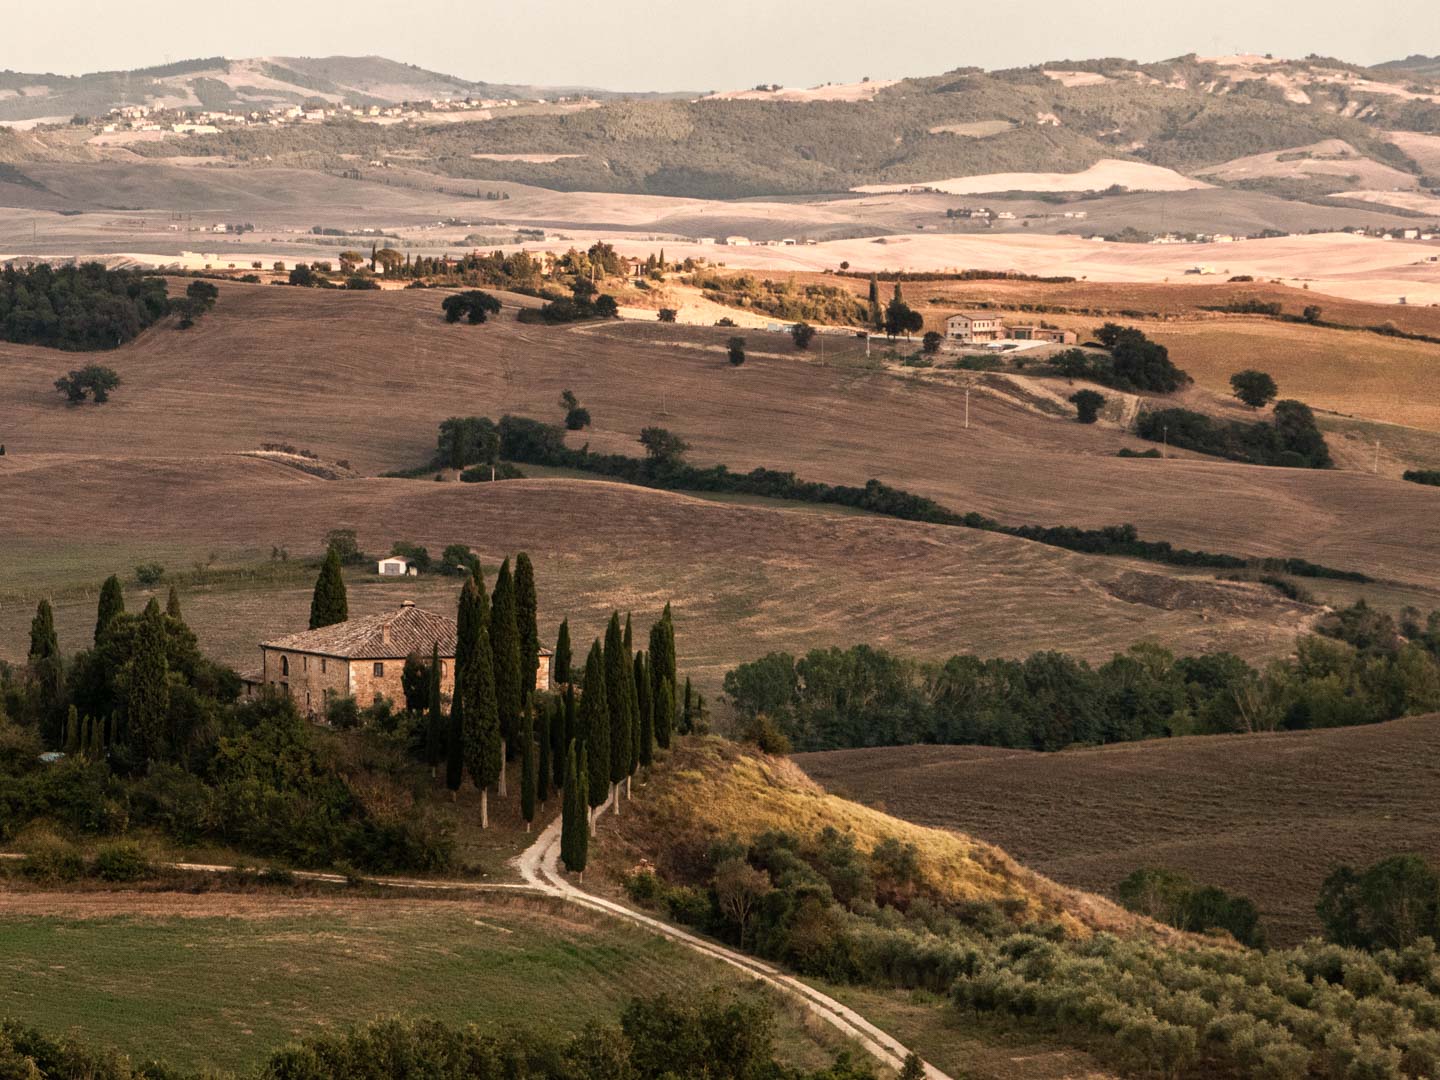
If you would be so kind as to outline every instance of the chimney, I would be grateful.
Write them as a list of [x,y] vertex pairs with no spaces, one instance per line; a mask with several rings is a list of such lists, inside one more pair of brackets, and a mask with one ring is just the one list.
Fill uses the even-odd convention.
[[387,619],[382,625],[381,633],[382,643],[387,646],[391,643],[390,623]]
[[415,605],[413,600],[406,600],[401,603],[402,610],[404,608],[413,608]]

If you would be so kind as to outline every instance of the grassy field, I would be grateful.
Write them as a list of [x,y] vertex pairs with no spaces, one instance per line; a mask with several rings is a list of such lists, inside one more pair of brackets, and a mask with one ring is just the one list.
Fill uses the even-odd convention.
[[[725,966],[635,927],[548,900],[492,896],[463,901],[392,899],[293,899],[268,895],[100,893],[58,894],[0,892],[0,1014],[57,1034],[75,1030],[89,1045],[112,1046],[139,1060],[157,1058],[180,1069],[248,1069],[277,1047],[306,1035],[349,1028],[379,1017],[401,1015],[475,1024],[494,1033],[528,1030],[549,1038],[564,1038],[592,1021],[612,1022],[630,996],[750,990],[753,985]],[[797,1064],[817,1065],[831,1056],[829,1038],[780,1008],[782,1057]]]
[[1319,931],[1312,909],[1322,879],[1338,862],[1365,865],[1390,854],[1413,850],[1440,859],[1440,814],[1433,797],[1440,774],[1440,717],[1430,716],[1359,728],[1162,740],[1045,754],[979,747],[917,746],[796,755],[796,762],[827,789],[924,825],[955,828],[1003,847],[1021,862],[1069,886],[1111,893],[1120,880],[1139,866],[1168,866],[1255,900],[1273,942],[1286,944]]

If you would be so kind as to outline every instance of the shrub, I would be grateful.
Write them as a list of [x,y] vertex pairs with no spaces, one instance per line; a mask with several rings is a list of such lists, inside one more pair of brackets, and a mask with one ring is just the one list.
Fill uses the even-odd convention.
[[1078,422],[1084,424],[1092,424],[1096,422],[1100,408],[1104,406],[1106,398],[1094,390],[1082,389],[1071,395],[1067,400],[1076,406]]
[[806,322],[800,321],[792,325],[790,332],[794,344],[797,349],[804,350],[808,348],[816,333],[815,328]]
[[331,726],[340,730],[350,730],[360,726],[360,710],[354,697],[348,694],[342,695],[337,694],[329,697],[325,703],[325,720]]
[[135,569],[135,575],[138,583],[144,585],[154,585],[163,579],[165,571],[164,566],[156,562],[151,562],[138,565]]
[[657,314],[658,320],[667,323],[674,323],[677,321],[678,311],[672,308],[660,308]]
[[745,350],[745,338],[737,336],[729,338],[727,346],[728,359],[731,365],[736,366],[744,365],[746,359]]
[[114,882],[132,882],[143,878],[149,874],[151,869],[149,862],[136,844],[127,842],[103,845],[97,852],[94,864],[94,873],[103,880]]
[[45,836],[33,842],[20,863],[21,872],[30,879],[41,883],[72,882],[79,879],[85,872],[84,860],[78,850],[70,843],[54,836]]
[[936,331],[927,331],[922,338],[922,348],[925,353],[932,354],[938,352],[944,340],[943,335]]

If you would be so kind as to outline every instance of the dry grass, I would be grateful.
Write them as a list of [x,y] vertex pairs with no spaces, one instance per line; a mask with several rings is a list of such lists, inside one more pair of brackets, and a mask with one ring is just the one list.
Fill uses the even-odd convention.
[[1312,908],[1322,879],[1339,862],[1366,865],[1389,854],[1411,850],[1440,859],[1440,814],[1433,796],[1440,778],[1440,717],[1428,716],[1357,728],[1274,734],[1189,737],[1045,754],[980,747],[904,747],[797,755],[796,762],[825,787],[920,824],[956,828],[999,845],[1019,860],[1071,887],[1107,892],[1138,866],[1168,866],[1256,901],[1273,942],[1292,943],[1319,930]]
[[734,837],[746,842],[769,830],[782,830],[806,839],[816,838],[827,826],[849,836],[860,850],[868,852],[886,838],[916,847],[925,888],[952,901],[1019,901],[1026,916],[1056,918],[1078,934],[1100,929],[1121,932],[1154,931],[1154,925],[1099,897],[1061,887],[1013,861],[1004,851],[949,828],[924,827],[827,793],[792,763],[713,736],[680,739],[651,779],[636,789],[636,798],[625,804],[621,816],[602,816],[597,857],[607,886],[612,889],[644,858],[667,878],[692,868],[714,841]]
[[[526,549],[536,562],[545,637],[568,615],[581,653],[613,607],[633,610],[642,634],[666,601],[674,602],[683,666],[707,689],[716,689],[725,669],[773,649],[800,650],[865,640],[937,658],[959,650],[1018,656],[1040,647],[1071,648],[1099,660],[1141,638],[1155,638],[1183,651],[1228,647],[1257,659],[1285,651],[1312,613],[1260,588],[1170,577],[1127,561],[1086,557],[990,534],[867,516],[828,514],[707,501],[595,481],[532,480],[480,485],[380,479],[325,482],[268,462],[234,456],[204,461],[57,459],[48,466],[0,473],[0,494],[12,511],[7,552],[14,573],[0,598],[0,655],[20,659],[30,615],[39,596],[53,593],[63,649],[87,646],[99,580],[112,571],[132,580],[134,565],[154,559],[177,571],[215,551],[239,570],[214,572],[215,584],[183,587],[182,607],[206,650],[242,668],[256,665],[255,643],[305,625],[314,571],[306,566],[260,564],[273,544],[313,557],[330,527],[354,527],[365,550],[385,552],[396,538],[425,544],[436,555],[447,543],[464,542],[483,554],[490,576],[503,555]],[[456,579],[432,575],[400,582],[379,580],[368,566],[349,572],[351,612],[368,615],[410,598],[440,611],[454,608]],[[127,603],[139,608],[149,592],[131,584]]]

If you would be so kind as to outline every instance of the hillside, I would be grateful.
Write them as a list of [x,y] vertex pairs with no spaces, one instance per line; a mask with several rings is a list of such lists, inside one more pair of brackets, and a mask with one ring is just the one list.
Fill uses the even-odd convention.
[[[967,430],[963,372],[921,378],[867,368],[861,356],[797,354],[786,335],[752,332],[747,365],[735,370],[724,361],[725,330],[622,321],[555,328],[518,324],[508,315],[483,327],[450,326],[440,320],[438,295],[422,291],[356,293],[224,284],[216,310],[185,333],[161,327],[105,357],[127,382],[105,408],[68,409],[51,386],[67,362],[44,349],[0,345],[0,410],[7,418],[5,471],[42,456],[193,457],[255,449],[263,441],[287,441],[370,474],[423,464],[432,454],[437,423],[460,409],[482,415],[518,414],[558,420],[559,392],[572,387],[593,414],[595,426],[580,438],[599,450],[634,454],[642,427],[663,425],[692,443],[689,460],[747,470],[764,465],[829,483],[862,484],[871,477],[931,497],[957,512],[978,511],[1008,523],[1103,525],[1134,521],[1143,536],[1193,548],[1255,556],[1295,556],[1434,589],[1440,541],[1426,525],[1435,511],[1433,490],[1356,472],[1258,468],[1211,460],[1132,461],[1115,457],[1117,449],[1150,445],[1113,427],[1077,425],[1010,396],[972,392]],[[356,426],[353,415],[386,419]],[[453,390],[462,380],[467,389],[462,403]],[[415,481],[407,498],[422,497]]]
[[1250,898],[1258,905],[1273,942],[1292,944],[1319,930],[1312,908],[1322,879],[1339,862],[1366,865],[1390,853],[1413,851],[1440,858],[1440,816],[1434,804],[1440,717],[1427,715],[1361,728],[1172,739],[1046,754],[977,747],[899,747],[796,755],[795,762],[829,790],[926,826],[955,828],[1001,846],[1024,863],[1066,885],[1111,894],[1120,880],[1139,866],[1166,866]]
[[[1275,61],[1257,57],[1183,58],[1152,65],[1110,59],[989,72],[968,69],[863,88],[865,93],[748,92],[689,101],[615,101],[596,109],[442,125],[380,128],[354,124],[279,131],[249,129],[192,139],[137,145],[137,152],[157,156],[198,154],[281,161],[316,154],[337,167],[344,153],[375,159],[402,155],[407,165],[450,176],[517,181],[557,189],[719,197],[834,192],[869,184],[936,184],[949,178],[1014,173],[1079,173],[1105,159],[1145,163],[1186,174],[1251,156],[1342,139],[1362,160],[1413,174],[1419,170],[1384,134],[1388,131],[1440,131],[1440,94],[1405,77],[1392,82],[1335,60]],[[495,155],[571,155],[549,162],[496,159]],[[1289,197],[1309,197],[1316,191],[1275,187]],[[1004,185],[1026,188],[1027,180],[1006,178]]]

